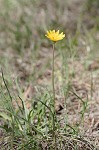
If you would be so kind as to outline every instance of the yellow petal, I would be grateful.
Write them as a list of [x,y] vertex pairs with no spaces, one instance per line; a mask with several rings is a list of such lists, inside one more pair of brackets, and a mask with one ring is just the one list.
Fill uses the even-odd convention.
[[48,32],[47,30],[47,35],[44,35],[51,40],[56,42],[57,41],[61,40],[65,37],[65,33],[64,35],[62,31],[59,35],[59,30],[57,31],[53,30],[49,30]]

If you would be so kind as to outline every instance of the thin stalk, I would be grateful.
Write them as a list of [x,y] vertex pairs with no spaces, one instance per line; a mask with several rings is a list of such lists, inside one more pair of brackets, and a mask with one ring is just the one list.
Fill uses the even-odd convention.
[[53,52],[52,65],[52,82],[53,96],[53,136],[52,134],[55,148],[56,150],[56,139],[55,126],[56,115],[55,112],[55,85],[54,72],[54,64],[55,52],[54,54],[55,50],[55,41],[53,44]]
[[[54,55],[55,47],[55,43],[53,43],[53,53],[52,66],[52,82],[53,94],[53,106],[55,110],[55,89],[54,76],[54,61],[55,53]],[[55,111],[54,109],[53,111]]]

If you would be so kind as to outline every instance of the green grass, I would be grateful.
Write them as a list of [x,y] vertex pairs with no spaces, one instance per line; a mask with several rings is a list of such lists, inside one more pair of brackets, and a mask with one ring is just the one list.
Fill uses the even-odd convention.
[[[50,150],[55,149],[68,149],[79,150],[81,145],[81,149],[96,149],[97,145],[88,138],[85,138],[86,129],[85,126],[86,118],[90,113],[90,103],[99,97],[93,97],[93,91],[92,87],[93,79],[89,80],[92,75],[98,78],[99,73],[99,69],[92,72],[88,70],[88,67],[91,62],[99,59],[99,54],[98,50],[99,44],[98,39],[99,30],[98,21],[99,23],[98,15],[94,16],[93,10],[96,10],[94,14],[97,14],[96,3],[98,4],[98,0],[83,2],[79,5],[65,0],[61,1],[57,0],[51,2],[44,0],[43,1],[37,0],[0,0],[0,50],[0,119],[1,121],[0,126],[1,130],[0,141],[2,150],[15,150],[13,149],[22,150],[38,150],[46,149]],[[61,104],[63,100],[64,108],[61,115],[55,113],[54,120],[55,125],[56,141],[53,137],[53,96],[51,80],[52,62],[52,43],[45,38],[46,29],[59,29],[66,34],[66,38],[56,44],[55,55],[55,87],[56,97]],[[91,87],[84,98],[80,95],[82,92],[77,91],[75,85],[72,85],[76,82],[77,86],[88,83],[87,84]],[[32,85],[33,89],[31,97],[27,98],[24,93],[29,85]],[[78,6],[81,8],[78,16],[76,10]],[[86,21],[86,15],[91,20],[94,22]],[[66,14],[72,15],[69,17],[65,18]],[[30,108],[26,107],[29,102]],[[83,89],[86,90],[87,86]],[[87,77],[89,79],[87,83]],[[57,8],[59,8],[59,12]]]

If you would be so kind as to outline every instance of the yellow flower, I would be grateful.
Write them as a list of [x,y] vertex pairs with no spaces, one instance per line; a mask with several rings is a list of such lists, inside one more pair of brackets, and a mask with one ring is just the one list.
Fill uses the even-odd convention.
[[63,39],[65,36],[66,35],[62,33],[64,32],[60,33],[59,34],[59,29],[58,31],[53,30],[47,31],[47,35],[44,35],[52,41],[56,42]]

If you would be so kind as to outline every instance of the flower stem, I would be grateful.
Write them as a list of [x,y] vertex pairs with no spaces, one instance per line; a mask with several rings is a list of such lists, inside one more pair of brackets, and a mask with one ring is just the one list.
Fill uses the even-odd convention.
[[[53,56],[52,69],[52,81],[53,93],[53,106],[55,110],[55,91],[54,78],[54,59],[55,55],[54,57],[55,53],[54,55],[55,47],[55,43],[53,43]],[[53,111],[55,111],[54,109]]]
[[55,52],[55,41],[53,44],[53,53],[52,66],[52,81],[53,95],[53,104],[52,102],[53,106],[53,134],[52,137],[53,135],[54,146],[56,150],[56,139],[55,126],[56,115],[55,112],[55,86],[54,73],[54,66]]

